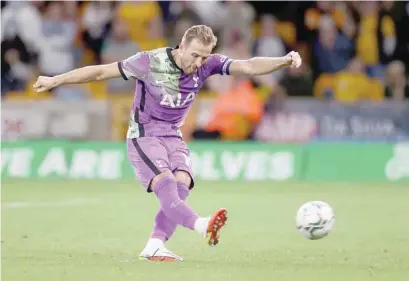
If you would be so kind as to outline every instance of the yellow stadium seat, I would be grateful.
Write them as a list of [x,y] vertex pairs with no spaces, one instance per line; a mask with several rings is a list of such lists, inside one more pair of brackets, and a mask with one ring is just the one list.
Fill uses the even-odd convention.
[[271,87],[264,85],[258,87],[254,89],[259,95],[264,102],[267,101],[268,98],[272,92],[273,89]]
[[90,82],[86,84],[85,85],[87,89],[91,92],[93,98],[96,99],[106,99],[108,95],[108,94],[106,91],[106,85],[104,81],[93,81],[95,82]]
[[126,136],[126,132],[128,128],[129,113],[131,109],[133,96],[126,93],[121,94],[117,93],[108,97],[108,99],[111,105],[111,121],[112,127],[111,136],[113,140],[121,141]]
[[10,100],[11,101],[16,100],[20,101],[29,100],[47,100],[51,98],[52,97],[50,93],[48,92],[41,93],[37,93],[33,94],[34,93],[29,93],[26,91],[11,91],[10,93],[9,91],[6,97],[6,100]]
[[82,57],[82,62],[81,60],[82,65],[90,65],[95,63],[95,56],[93,51],[89,49],[85,48]]
[[[277,33],[284,42],[289,45],[294,45],[296,42],[296,28],[295,26],[292,22],[282,21],[283,22],[277,21],[276,26],[276,31]],[[252,32],[255,39],[259,38],[261,34],[261,26],[260,22],[254,22],[252,25]]]
[[6,100],[23,100],[27,99],[27,93],[24,91],[9,91],[6,96]]
[[125,21],[129,25],[131,33],[131,38],[136,42],[142,42],[149,39],[149,35],[147,31],[147,27],[149,23],[153,18],[157,16],[161,16],[161,11],[158,3],[154,2],[150,2],[145,2],[121,3],[119,8],[117,12],[119,17]]
[[291,22],[277,22],[276,28],[279,35],[282,39],[287,45],[292,45],[296,44],[296,29],[295,25]]
[[314,97],[316,97],[320,98],[324,95],[327,90],[334,90],[335,83],[335,79],[334,75],[326,73],[324,73],[320,75],[315,82],[313,92]]
[[343,10],[339,9],[334,9],[331,14],[334,21],[335,21],[336,25],[338,28],[342,28],[344,26],[346,18],[345,12]]
[[252,25],[252,32],[255,39],[258,39],[260,36],[261,31],[259,30],[261,30],[260,23],[258,22],[254,22]]
[[47,99],[52,97],[51,93],[47,92],[42,93],[38,93],[34,90],[33,86],[35,83],[39,74],[38,72],[27,84],[25,90],[25,94],[27,98],[32,99],[38,100]]
[[366,90],[366,97],[367,99],[379,102],[383,100],[384,98],[384,85],[379,80],[375,79],[370,79],[369,82],[369,88],[367,92]]
[[369,78],[366,74],[362,73],[356,73],[340,72],[336,74],[336,79],[335,83],[334,92],[336,100],[345,103],[353,103],[361,100],[365,100],[380,101],[383,99],[383,85],[378,81],[374,79]]
[[304,19],[304,23],[306,27],[310,30],[314,30],[318,28],[320,21],[321,16],[318,10],[314,8],[310,8],[305,12]]
[[158,48],[166,47],[167,45],[167,40],[164,38],[158,38],[160,39],[141,41],[143,42],[138,42],[138,44],[142,51],[143,50],[150,50]]

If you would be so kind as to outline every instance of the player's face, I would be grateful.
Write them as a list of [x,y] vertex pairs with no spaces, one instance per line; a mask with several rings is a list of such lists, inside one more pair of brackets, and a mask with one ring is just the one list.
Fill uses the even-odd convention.
[[205,63],[206,59],[210,56],[212,49],[212,45],[206,45],[202,44],[199,40],[193,39],[189,44],[185,45],[181,44],[180,48],[181,62],[182,68],[185,73],[190,74],[196,72],[198,68]]

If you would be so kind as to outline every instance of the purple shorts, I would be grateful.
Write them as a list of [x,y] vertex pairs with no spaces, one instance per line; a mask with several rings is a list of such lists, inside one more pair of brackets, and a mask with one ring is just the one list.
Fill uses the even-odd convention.
[[190,190],[194,186],[193,175],[191,164],[190,152],[185,142],[180,137],[142,137],[140,138],[127,139],[127,145],[128,157],[136,173],[136,176],[148,192],[152,192],[150,185],[153,178],[157,175],[168,170],[172,171],[174,173],[177,171],[184,171],[188,173],[191,178]]

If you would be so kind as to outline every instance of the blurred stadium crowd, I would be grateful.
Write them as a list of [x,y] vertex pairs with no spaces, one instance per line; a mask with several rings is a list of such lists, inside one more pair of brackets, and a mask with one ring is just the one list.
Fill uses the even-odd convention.
[[[37,96],[30,87],[38,75],[53,76],[84,65],[114,62],[128,57],[139,51],[178,44],[185,30],[193,24],[206,24],[213,28],[219,39],[215,52],[226,54],[232,58],[241,59],[253,56],[282,56],[293,49],[300,52],[304,63],[301,68],[284,70],[268,75],[253,78],[211,77],[199,97],[217,101],[210,116],[202,117],[208,120],[205,132],[222,131],[224,135],[234,134],[233,139],[244,139],[248,134],[249,128],[259,121],[265,111],[272,110],[279,101],[291,97],[311,97],[348,103],[366,100],[377,102],[387,99],[401,100],[409,99],[408,73],[409,69],[409,2],[387,1],[346,2],[338,1],[293,2],[207,1],[178,2],[174,1],[140,2],[136,1],[40,1],[34,2],[20,1],[1,1],[1,64],[1,87],[2,99],[52,99],[69,100],[106,99],[124,96],[131,97],[135,82],[118,79],[81,85],[62,86],[45,95]],[[230,112],[241,112],[230,118],[225,118]],[[195,126],[188,121],[185,130]]]

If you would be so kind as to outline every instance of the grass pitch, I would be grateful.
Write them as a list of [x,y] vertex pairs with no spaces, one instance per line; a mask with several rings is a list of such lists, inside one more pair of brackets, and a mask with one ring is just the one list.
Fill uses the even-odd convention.
[[[348,281],[385,280],[402,281],[409,279],[409,237],[408,233],[409,197],[409,186],[386,184],[321,184],[261,182],[257,183],[198,182],[188,201],[201,215],[209,215],[221,206],[229,209],[229,221],[227,227],[223,229],[220,244],[212,249],[194,232],[179,228],[175,236],[168,244],[168,248],[186,259],[181,263],[153,263],[137,260],[137,255],[144,245],[151,231],[154,216],[158,207],[155,197],[144,192],[136,182],[82,181],[21,181],[10,180],[2,182],[2,281],[20,281],[145,280],[149,281],[248,280],[306,281],[313,280]],[[335,227],[328,237],[315,241],[306,240],[295,229],[295,214],[298,207],[307,200],[325,200],[334,207],[336,218]]]

